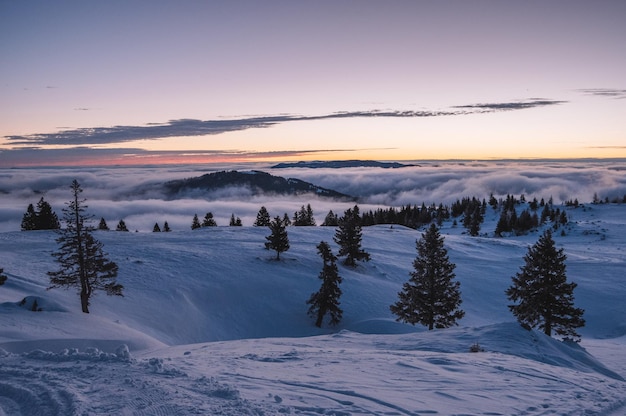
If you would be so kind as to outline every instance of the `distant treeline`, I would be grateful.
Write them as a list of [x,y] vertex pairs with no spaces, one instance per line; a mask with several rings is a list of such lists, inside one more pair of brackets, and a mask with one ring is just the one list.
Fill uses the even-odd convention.
[[[452,226],[462,225],[472,237],[480,235],[484,218],[489,208],[500,214],[494,234],[498,236],[523,234],[549,222],[555,230],[569,221],[565,210],[554,205],[552,198],[527,201],[523,193],[519,198],[511,195],[498,199],[491,194],[488,200],[471,197],[464,197],[449,205],[439,204],[406,205],[399,207],[380,208],[363,212],[360,217],[360,226],[384,225],[398,225],[418,229],[434,223],[440,226],[446,221],[453,221]],[[50,229],[57,229],[61,227],[57,215],[49,204],[42,197],[35,207],[30,203],[23,217],[21,227],[22,231]],[[285,226],[316,226],[317,224],[311,204],[307,204],[290,216],[286,213],[281,217]],[[221,225],[216,222],[212,212],[207,212],[201,220],[195,213],[190,224],[191,229]],[[270,215],[266,208],[262,205],[252,226],[265,227],[270,225]],[[342,219],[330,209],[320,225],[336,227]],[[168,232],[172,230],[167,221],[161,225],[156,221],[153,227],[153,232]],[[242,220],[233,213],[230,218],[229,226],[244,226]],[[130,231],[124,219],[120,219],[115,227],[115,231]],[[583,205],[577,199],[565,201],[564,206],[576,208]],[[110,230],[105,219],[101,218],[95,230]],[[594,197],[594,205],[608,202]],[[617,203],[626,203],[626,196]]]

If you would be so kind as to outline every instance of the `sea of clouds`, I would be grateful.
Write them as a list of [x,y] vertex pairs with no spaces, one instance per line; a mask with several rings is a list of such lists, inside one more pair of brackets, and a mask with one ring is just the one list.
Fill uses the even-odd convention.
[[318,224],[322,222],[329,209],[339,214],[355,203],[320,198],[314,195],[292,196],[255,195],[246,188],[227,188],[216,192],[200,194],[195,192],[175,200],[168,199],[159,186],[166,181],[187,178],[222,170],[261,170],[277,176],[297,178],[356,197],[361,210],[410,204],[448,204],[466,196],[482,198],[524,194],[528,198],[553,198],[555,203],[576,199],[582,203],[591,201],[595,195],[602,199],[623,198],[626,194],[626,159],[603,160],[545,161],[415,161],[412,166],[396,169],[368,168],[294,168],[276,169],[270,164],[244,164],[124,167],[0,169],[0,232],[19,230],[21,219],[29,203],[35,204],[43,195],[60,217],[63,208],[71,196],[69,186],[75,178],[81,184],[89,213],[98,220],[103,216],[111,229],[123,218],[131,231],[151,231],[156,221],[161,227],[166,220],[173,230],[189,229],[194,213],[202,218],[206,212],[212,211],[219,225],[227,225],[232,214],[241,218],[244,225],[252,225],[260,207],[265,206],[272,216],[288,214],[292,216],[302,205],[311,204]]

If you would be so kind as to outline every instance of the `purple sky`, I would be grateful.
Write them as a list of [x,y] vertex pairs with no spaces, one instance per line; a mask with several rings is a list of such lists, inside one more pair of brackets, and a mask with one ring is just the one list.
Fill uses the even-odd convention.
[[317,1],[313,2],[107,1],[0,1],[0,167],[57,164],[99,164],[367,158],[385,160],[468,158],[527,158],[626,157],[626,1]]

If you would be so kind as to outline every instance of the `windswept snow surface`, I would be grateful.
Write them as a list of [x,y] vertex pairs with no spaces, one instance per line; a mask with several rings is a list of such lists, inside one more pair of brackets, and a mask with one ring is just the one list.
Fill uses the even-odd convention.
[[[56,249],[55,233],[44,231],[0,233],[0,265],[9,279],[0,289],[0,415],[189,415],[193,414],[250,415],[362,415],[546,415],[550,414],[621,415],[626,411],[626,290],[625,265],[626,205],[606,205],[566,210],[572,220],[563,236],[555,232],[556,243],[566,251],[568,279],[576,282],[575,304],[585,309],[586,325],[581,344],[563,342],[520,327],[508,310],[504,291],[521,265],[528,246],[538,239],[538,231],[521,237],[492,238],[497,216],[490,208],[480,237],[470,237],[446,222],[441,231],[461,285],[465,318],[454,328],[432,331],[397,323],[388,309],[410,273],[420,232],[398,226],[377,226],[364,229],[363,245],[373,259],[351,270],[341,265],[344,317],[339,327],[318,329],[306,314],[308,297],[320,287],[321,261],[314,248],[323,239],[337,252],[333,227],[288,227],[291,248],[276,262],[274,253],[263,249],[267,228],[221,227],[166,233],[95,232],[111,259],[120,265],[119,282],[125,286],[124,298],[96,294],[89,314],[81,313],[76,290],[48,290],[47,271],[57,269],[50,253]],[[35,300],[41,312],[31,312]],[[469,352],[474,344],[481,352]]]

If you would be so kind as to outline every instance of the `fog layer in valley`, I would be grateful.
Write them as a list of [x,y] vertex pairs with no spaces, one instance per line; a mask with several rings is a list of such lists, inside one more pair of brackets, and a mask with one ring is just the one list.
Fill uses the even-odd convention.
[[556,204],[572,199],[587,203],[595,197],[614,199],[626,195],[626,162],[622,160],[570,161],[509,161],[475,162],[444,161],[412,162],[415,166],[396,169],[368,168],[315,169],[297,168],[273,169],[270,164],[206,165],[94,168],[0,169],[0,231],[13,231],[19,229],[21,218],[29,203],[35,204],[43,195],[59,215],[69,197],[69,185],[74,178],[82,185],[91,213],[98,219],[103,216],[111,227],[123,218],[131,231],[151,231],[155,222],[162,224],[166,220],[173,229],[189,228],[194,213],[201,217],[208,211],[213,213],[219,225],[227,225],[232,214],[241,218],[244,225],[252,225],[260,207],[264,204],[272,216],[288,213],[291,217],[303,204],[311,203],[316,219],[320,225],[329,209],[340,214],[353,204],[320,198],[314,195],[292,197],[288,196],[254,195],[247,188],[231,188],[203,194],[200,198],[197,192],[169,201],[160,186],[163,182],[197,176],[221,170],[259,170],[278,176],[297,178],[356,197],[361,210],[392,206],[449,203],[466,196],[486,198],[492,193],[497,197],[523,194],[528,198],[553,198]]

